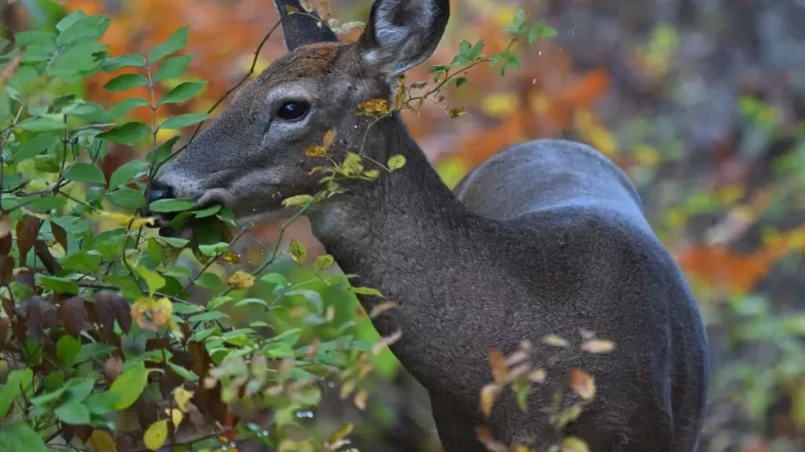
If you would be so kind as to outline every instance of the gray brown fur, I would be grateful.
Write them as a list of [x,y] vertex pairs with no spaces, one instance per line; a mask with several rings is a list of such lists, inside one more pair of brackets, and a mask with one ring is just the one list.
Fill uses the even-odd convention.
[[[695,451],[705,407],[709,375],[707,341],[699,309],[682,273],[645,220],[638,195],[626,175],[594,149],[580,143],[558,140],[536,140],[505,149],[467,176],[453,193],[445,186],[407,130],[397,113],[370,128],[364,149],[374,160],[385,161],[391,154],[404,154],[408,163],[402,170],[383,174],[377,182],[349,184],[349,191],[314,208],[309,215],[313,231],[345,272],[361,275],[356,284],[376,287],[400,306],[373,320],[383,336],[401,329],[403,338],[390,347],[404,366],[429,392],[439,436],[447,452],[473,452],[486,450],[475,438],[474,427],[485,423],[501,441],[534,439],[541,450],[557,438],[544,410],[551,405],[553,387],[566,385],[568,369],[577,366],[593,375],[598,389],[595,401],[563,432],[586,439],[592,451]],[[391,95],[394,75],[426,60],[442,36],[449,11],[446,0],[377,0],[365,34],[354,44],[287,45],[292,50],[239,92],[231,107],[182,154],[161,170],[155,183],[170,188],[174,197],[189,197],[200,203],[226,202],[240,218],[284,212],[279,203],[287,196],[318,191],[318,177],[308,171],[322,162],[304,156],[304,148],[320,143],[329,127],[338,130],[332,156],[337,159],[347,150],[358,151],[369,120],[356,114],[358,102]],[[535,385],[525,414],[518,408],[509,390],[503,392],[488,420],[479,411],[479,390],[492,379],[486,354],[491,347],[510,353],[526,338],[536,345],[535,364],[542,365],[556,349],[540,345],[540,338],[550,333],[564,336],[578,349],[580,328],[616,342],[616,351],[601,355],[565,351],[543,385]],[[313,107],[302,123],[289,125],[271,116],[288,97],[307,99]],[[360,301],[368,310],[381,300],[363,295]],[[397,26],[379,40],[376,26]]]

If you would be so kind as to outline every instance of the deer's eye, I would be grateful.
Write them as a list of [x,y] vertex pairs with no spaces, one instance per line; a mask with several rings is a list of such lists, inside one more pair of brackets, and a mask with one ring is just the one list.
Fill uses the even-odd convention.
[[310,111],[310,103],[303,101],[288,101],[283,103],[277,112],[277,117],[283,120],[289,121],[293,121],[301,119]]

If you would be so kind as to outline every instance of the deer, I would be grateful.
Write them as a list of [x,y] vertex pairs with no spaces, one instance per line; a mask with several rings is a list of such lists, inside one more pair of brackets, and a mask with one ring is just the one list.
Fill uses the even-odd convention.
[[[470,172],[453,190],[447,187],[408,130],[398,110],[374,122],[357,111],[362,101],[393,98],[398,77],[428,59],[440,42],[450,15],[449,0],[375,0],[359,39],[343,44],[315,11],[306,14],[296,0],[275,0],[288,52],[238,90],[229,106],[183,150],[158,169],[151,181],[148,201],[188,197],[198,206],[222,205],[230,208],[239,222],[287,218],[299,207],[283,205],[283,199],[318,192],[321,174],[310,174],[320,163],[305,155],[305,149],[320,144],[330,128],[338,133],[328,155],[333,161],[356,152],[382,163],[395,154],[405,156],[405,166],[372,180],[347,180],[339,193],[311,205],[305,213],[312,232],[345,273],[358,275],[352,284],[377,288],[386,298],[371,293],[357,297],[367,311],[388,299],[398,304],[371,321],[382,336],[402,333],[389,347],[406,370],[427,389],[438,436],[446,452],[480,452],[488,449],[475,433],[482,425],[501,443],[527,443],[543,451],[569,434],[586,442],[591,451],[695,451],[698,446],[709,385],[708,342],[701,313],[684,274],[648,222],[635,185],[613,161],[585,143],[557,138],[536,139],[507,147]],[[525,340],[537,345],[547,335],[558,335],[577,347],[584,329],[614,342],[612,353],[568,353],[554,363],[543,384],[534,384],[522,410],[511,391],[502,391],[487,418],[479,409],[479,393],[490,380],[489,350],[513,354]],[[557,431],[546,412],[556,387],[565,385],[571,368],[583,369],[595,379],[596,395],[577,418]],[[534,344],[533,362],[546,362],[549,352]],[[573,403],[570,391],[563,404]]]

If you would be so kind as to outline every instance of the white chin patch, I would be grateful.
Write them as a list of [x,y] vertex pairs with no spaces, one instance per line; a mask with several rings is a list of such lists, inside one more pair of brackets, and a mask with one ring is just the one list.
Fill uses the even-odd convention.
[[266,222],[271,222],[290,218],[296,209],[290,208],[282,208],[282,209],[265,212],[261,212],[238,217],[235,221],[239,227],[243,227],[251,225],[255,225]]

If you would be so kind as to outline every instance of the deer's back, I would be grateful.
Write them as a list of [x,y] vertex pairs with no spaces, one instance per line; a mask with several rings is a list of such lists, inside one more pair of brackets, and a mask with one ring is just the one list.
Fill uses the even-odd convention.
[[[615,342],[618,351],[610,356],[592,356],[569,360],[593,374],[599,387],[598,401],[591,406],[589,412],[571,430],[591,441],[592,450],[607,450],[622,439],[622,450],[694,451],[703,414],[708,380],[707,341],[697,305],[679,268],[654,234],[644,216],[638,194],[624,173],[605,157],[586,145],[562,140],[537,140],[506,149],[470,173],[455,189],[458,198],[475,213],[504,222],[520,233],[515,233],[523,255],[508,257],[515,262],[515,275],[533,296],[554,304],[540,312],[522,312],[510,322],[512,331],[500,333],[505,336],[530,335],[536,330],[577,335],[578,328],[590,329]],[[502,422],[511,437],[517,437],[530,420],[512,412]],[[529,255],[546,250],[550,256]],[[543,395],[549,401],[550,391]]]

